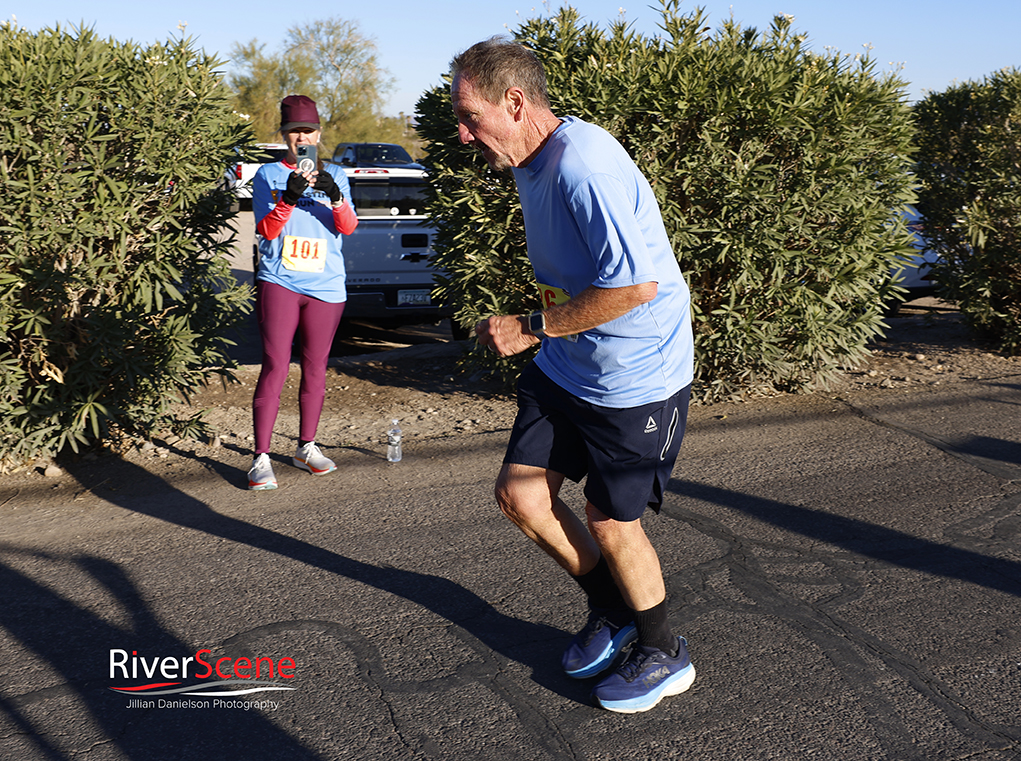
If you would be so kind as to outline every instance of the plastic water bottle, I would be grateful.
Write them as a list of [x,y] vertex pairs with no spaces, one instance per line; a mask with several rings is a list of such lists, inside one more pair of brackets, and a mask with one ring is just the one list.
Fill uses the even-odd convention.
[[402,432],[397,419],[393,419],[391,427],[387,434],[387,460],[390,462],[399,462],[402,458],[402,447],[401,442],[402,436]]

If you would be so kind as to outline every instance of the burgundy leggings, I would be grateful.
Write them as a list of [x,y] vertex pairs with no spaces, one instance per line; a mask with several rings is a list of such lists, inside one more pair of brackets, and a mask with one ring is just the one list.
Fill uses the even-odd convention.
[[346,303],[330,303],[296,293],[276,284],[258,280],[257,287],[256,314],[263,344],[263,362],[253,401],[253,411],[256,455],[270,451],[272,432],[279,408],[282,389],[288,375],[292,342],[296,331],[300,331],[301,357],[301,378],[299,396],[300,420],[300,440],[314,441],[325,397],[325,374],[331,345]]

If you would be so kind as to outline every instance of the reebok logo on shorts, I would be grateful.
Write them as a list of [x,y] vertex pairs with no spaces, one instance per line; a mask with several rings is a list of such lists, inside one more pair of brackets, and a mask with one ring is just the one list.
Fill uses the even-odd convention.
[[658,430],[657,422],[650,416],[646,425],[644,432],[646,434],[654,432]]

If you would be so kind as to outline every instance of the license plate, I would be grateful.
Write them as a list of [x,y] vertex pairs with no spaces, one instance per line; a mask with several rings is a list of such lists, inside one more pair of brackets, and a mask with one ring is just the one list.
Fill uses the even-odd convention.
[[414,290],[399,290],[397,297],[398,306],[427,306],[431,305],[431,293],[429,289],[418,289]]

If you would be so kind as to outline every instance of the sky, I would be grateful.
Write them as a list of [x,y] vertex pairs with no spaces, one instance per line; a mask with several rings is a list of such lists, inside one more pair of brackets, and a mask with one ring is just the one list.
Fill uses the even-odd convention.
[[[231,46],[257,39],[268,53],[280,52],[287,28],[331,16],[356,21],[363,35],[375,40],[379,63],[397,80],[385,110],[388,115],[413,114],[421,93],[440,83],[452,56],[482,39],[514,30],[526,19],[555,13],[563,3],[521,3],[516,0],[427,0],[313,4],[258,0],[242,3],[220,0],[179,0],[151,3],[134,0],[3,0],[1,18],[33,31],[56,25],[92,27],[100,36],[149,44],[181,36],[181,25],[197,47],[226,61],[224,70],[229,72]],[[1021,67],[1021,2],[1017,0],[974,0],[968,3],[932,0],[928,2],[805,0],[704,0],[698,4],[683,1],[680,8],[685,15],[700,7],[708,12],[708,25],[715,28],[731,17],[742,26],[766,31],[776,14],[794,15],[793,29],[808,36],[808,45],[821,53],[828,47],[853,56],[869,47],[880,71],[897,71],[906,82],[909,101],[919,100],[929,91],[942,91],[956,81],[980,80],[1003,67]],[[641,34],[657,34],[661,14],[656,0],[637,3],[601,0],[575,0],[570,3],[586,21],[604,26],[622,14]]]

